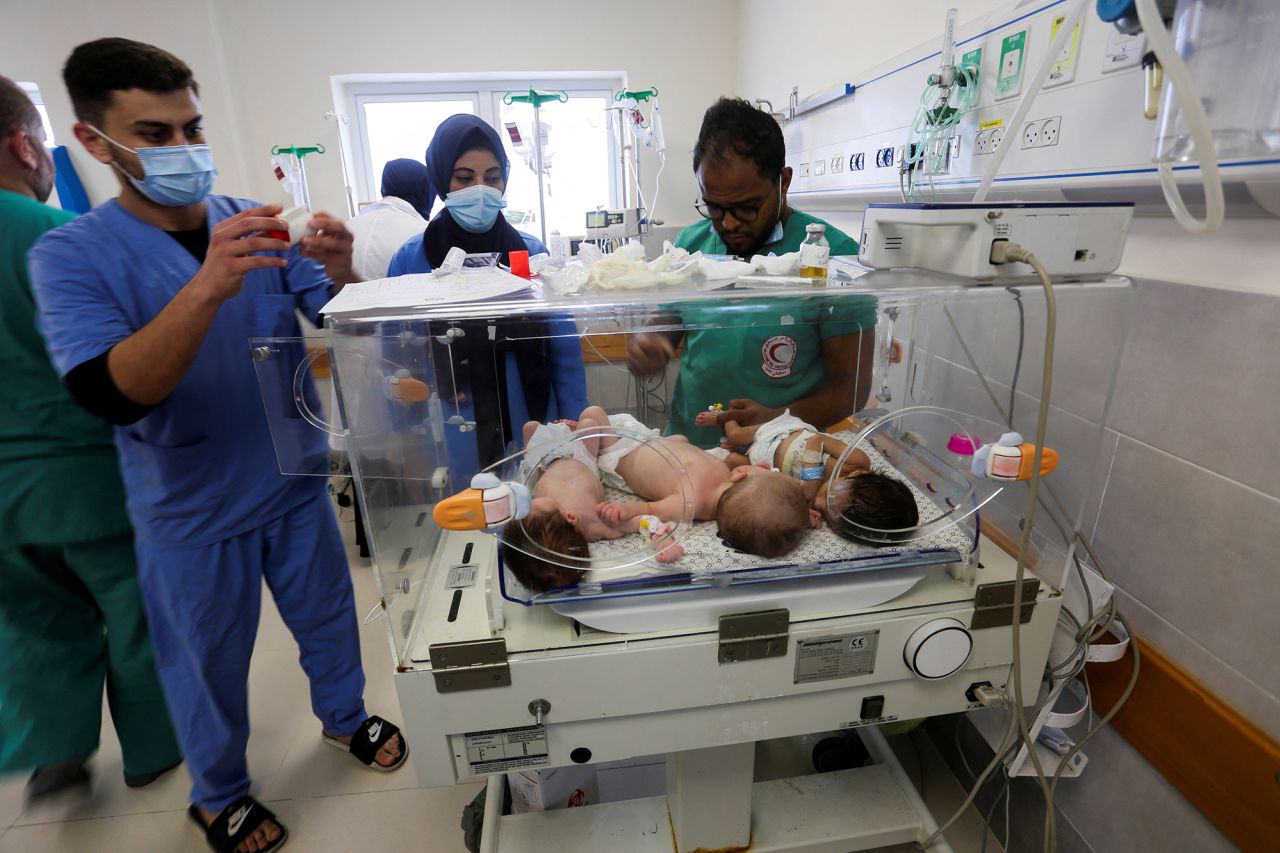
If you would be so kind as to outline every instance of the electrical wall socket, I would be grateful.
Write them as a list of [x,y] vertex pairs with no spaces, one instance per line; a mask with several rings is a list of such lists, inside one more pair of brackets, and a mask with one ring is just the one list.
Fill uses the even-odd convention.
[[1028,121],[1023,126],[1022,132],[1021,147],[1024,149],[1046,147],[1057,145],[1061,127],[1061,116]]
[[1024,124],[1022,131],[1022,143],[1021,147],[1025,149],[1037,147],[1040,143],[1041,127],[1041,123],[1037,121],[1029,121]]
[[1040,135],[1039,147],[1053,146],[1058,143],[1061,125],[1061,117],[1054,117],[1045,120],[1041,126]]

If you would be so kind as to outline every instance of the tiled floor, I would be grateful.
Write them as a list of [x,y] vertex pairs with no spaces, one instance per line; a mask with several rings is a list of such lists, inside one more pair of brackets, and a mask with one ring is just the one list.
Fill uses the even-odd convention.
[[[320,741],[319,725],[310,712],[306,680],[298,665],[296,646],[265,591],[263,613],[250,674],[250,712],[254,727],[247,752],[256,795],[281,817],[292,833],[288,849],[308,853],[349,853],[363,849],[372,853],[463,853],[459,822],[461,811],[479,789],[479,784],[445,789],[417,789],[412,767],[387,775],[364,770]],[[133,853],[200,853],[208,849],[186,817],[189,780],[183,768],[144,789],[130,790],[123,785],[119,747],[106,719],[101,748],[91,763],[94,779],[89,793],[24,807],[22,778],[0,783],[0,853]],[[894,745],[913,780],[923,765],[927,800],[936,817],[944,820],[963,799],[962,791],[922,732],[912,738],[898,737]],[[366,703],[371,712],[399,720],[386,639],[379,621],[360,627],[367,680]],[[370,567],[352,554],[352,572],[360,618],[377,602]],[[980,818],[971,810],[947,836],[957,853],[978,850]],[[346,523],[344,533],[350,541],[351,526]]]

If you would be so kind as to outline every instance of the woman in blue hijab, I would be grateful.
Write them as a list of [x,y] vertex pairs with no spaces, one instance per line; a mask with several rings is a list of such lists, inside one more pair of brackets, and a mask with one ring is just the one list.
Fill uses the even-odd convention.
[[445,208],[432,220],[420,239],[410,239],[392,258],[389,275],[428,272],[441,264],[449,249],[457,245],[469,253],[501,252],[501,263],[507,264],[510,251],[528,250],[531,255],[548,252],[545,246],[536,238],[518,231],[500,214],[506,203],[504,195],[510,168],[510,162],[497,132],[480,118],[464,113],[447,118],[437,129],[426,153],[426,171],[432,186],[444,196]]
[[[577,329],[569,318],[553,315],[500,323],[493,341],[479,320],[474,330],[463,327],[466,334],[449,345],[433,344],[433,359],[438,366],[452,361],[454,371],[437,370],[437,383],[455,380],[457,388],[441,388],[442,394],[471,409],[476,426],[474,452],[464,433],[450,441],[450,468],[455,481],[466,482],[473,471],[505,456],[509,442],[519,440],[524,422],[576,417],[588,405],[584,368]],[[509,252],[526,250],[532,255],[548,251],[539,240],[516,230],[501,214],[510,163],[496,130],[478,117],[459,113],[441,123],[426,152],[426,166],[431,185],[444,195],[444,208],[429,223],[423,234],[407,241],[392,259],[388,275],[427,272],[439,266],[450,249],[458,246],[469,254],[498,252],[501,264],[509,264]]]
[[428,169],[420,162],[406,157],[387,162],[382,173],[381,193],[383,197],[396,197],[408,202],[425,220],[429,220],[436,198],[436,194],[430,181]]

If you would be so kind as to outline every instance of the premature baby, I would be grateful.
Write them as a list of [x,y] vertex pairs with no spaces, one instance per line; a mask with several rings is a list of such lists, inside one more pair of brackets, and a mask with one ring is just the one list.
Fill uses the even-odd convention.
[[[662,437],[627,414],[609,415],[594,405],[581,413],[578,429],[607,424],[637,436],[602,435],[564,443],[548,459],[538,447],[550,448],[570,435],[568,425],[526,424],[527,458],[543,471],[533,490],[533,503],[529,515],[504,527],[506,562],[521,582],[535,591],[577,583],[579,572],[531,555],[541,550],[587,560],[588,542],[637,532],[639,519],[646,515],[674,523],[685,519],[686,498],[692,501],[693,520],[715,520],[725,544],[742,551],[766,557],[779,557],[796,547],[806,530],[819,523],[798,482],[779,473],[747,465],[730,470],[719,459],[678,436]],[[604,503],[601,481],[630,490],[645,500],[629,503]],[[656,555],[660,563],[675,560],[684,552],[680,545],[671,542]],[[684,469],[692,492],[684,494],[684,476],[665,456],[669,453]]]
[[756,426],[743,426],[722,411],[708,411],[698,415],[695,421],[699,426],[723,425],[728,454],[723,463],[731,470],[747,464],[774,468],[800,484],[807,502],[826,519],[831,528],[843,536],[856,535],[856,525],[884,532],[915,528],[919,520],[918,508],[911,490],[902,482],[871,471],[870,459],[862,450],[855,449],[845,458],[837,477],[832,479],[836,464],[848,447],[845,443],[823,433],[786,411],[772,420]]

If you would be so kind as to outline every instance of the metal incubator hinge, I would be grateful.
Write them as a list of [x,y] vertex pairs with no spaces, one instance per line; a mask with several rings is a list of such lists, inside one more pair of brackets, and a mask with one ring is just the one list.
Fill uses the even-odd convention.
[[789,643],[789,612],[786,608],[719,616],[718,663],[723,664],[786,656]]
[[511,675],[508,663],[505,640],[500,638],[482,640],[436,644],[429,647],[432,672],[439,693],[457,692],[507,686],[511,685]]
[[[978,629],[998,627],[1008,627],[1012,625],[1015,581],[1007,581],[977,585],[974,601],[975,612],[969,629]],[[1030,621],[1035,605],[1041,582],[1035,578],[1023,578],[1023,600],[1021,606],[1021,624],[1026,624]]]

